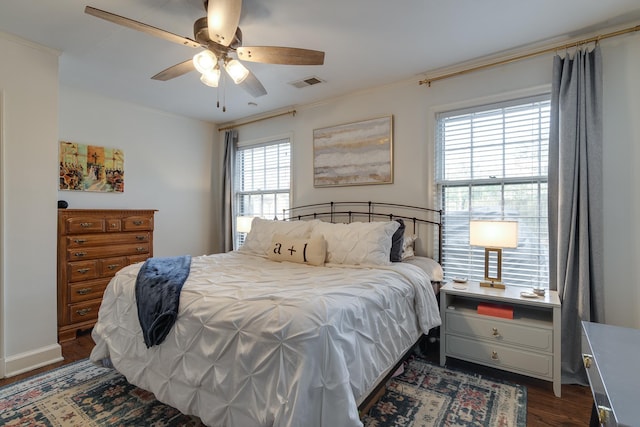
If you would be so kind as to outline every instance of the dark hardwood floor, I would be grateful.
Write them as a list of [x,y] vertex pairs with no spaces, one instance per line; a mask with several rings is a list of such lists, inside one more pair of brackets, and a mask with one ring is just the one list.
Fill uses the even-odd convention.
[[[527,386],[527,425],[535,427],[540,426],[588,426],[593,402],[589,387],[574,385],[562,385],[562,398],[556,398],[553,393],[551,382],[529,378],[460,361],[449,360],[447,366],[449,367],[469,370]],[[0,379],[0,386],[7,385],[36,374],[88,357],[94,345],[89,332],[79,334],[76,340],[62,344],[64,360],[60,362],[23,374],[9,378]],[[430,344],[427,349],[426,358],[438,364],[438,353],[437,344]]]

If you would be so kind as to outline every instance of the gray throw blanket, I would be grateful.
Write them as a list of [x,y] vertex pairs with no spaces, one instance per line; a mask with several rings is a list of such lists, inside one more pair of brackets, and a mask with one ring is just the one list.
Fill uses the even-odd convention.
[[144,341],[148,348],[161,343],[167,336],[177,317],[181,289],[190,272],[191,255],[184,256],[147,259],[139,271],[135,285],[135,291],[139,322],[143,332]]

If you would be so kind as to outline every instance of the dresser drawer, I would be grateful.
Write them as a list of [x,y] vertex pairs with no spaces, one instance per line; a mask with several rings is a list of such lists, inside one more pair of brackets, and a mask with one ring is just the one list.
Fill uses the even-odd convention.
[[454,312],[447,311],[445,323],[447,332],[494,341],[500,343],[530,348],[541,351],[551,352],[553,348],[553,332],[551,328],[547,329],[531,327],[511,321],[486,316],[476,315],[465,315]]
[[149,258],[151,256],[148,254],[141,254],[143,255],[138,255],[128,256],[128,264],[134,264],[140,262],[142,262]]
[[102,298],[105,289],[108,284],[110,279],[101,279],[72,284],[69,286],[70,294],[70,302],[75,303],[100,298]]
[[115,273],[128,264],[126,255],[121,257],[118,257],[101,259],[98,261],[99,271],[100,277],[111,277],[115,275]]
[[452,335],[447,335],[446,340],[446,351],[448,355],[461,359],[470,361],[497,368],[545,379],[549,379],[553,378],[553,356],[550,354],[543,354],[484,341],[469,339]]
[[142,242],[138,244],[121,245],[100,247],[87,247],[68,249],[67,254],[68,260],[73,261],[78,260],[120,256],[142,254],[150,253],[150,246],[148,242]]
[[93,300],[69,305],[69,318],[72,323],[76,322],[80,322],[97,319],[98,315],[99,308],[101,304],[101,299]]
[[96,260],[90,260],[86,261],[71,262],[67,264],[67,273],[70,282],[82,281],[85,280],[94,279],[98,277],[98,268]]
[[122,230],[125,231],[150,230],[153,230],[153,216],[130,216],[123,218],[122,223]]
[[[590,345],[583,329],[581,345],[583,355],[583,361],[594,400],[594,404],[596,408],[612,408],[604,383],[600,373],[601,369],[598,366],[597,360],[594,356],[594,352]],[[609,423],[601,423],[608,427],[609,426],[615,426],[614,419],[611,419]]]
[[96,246],[131,244],[150,241],[150,232],[146,231],[142,231],[138,232],[109,234],[89,234],[70,236],[66,237],[68,248],[74,248]]
[[88,233],[103,232],[106,230],[105,223],[105,219],[89,216],[85,217],[79,216],[75,217],[67,218],[65,222],[66,228],[65,226],[66,234]]

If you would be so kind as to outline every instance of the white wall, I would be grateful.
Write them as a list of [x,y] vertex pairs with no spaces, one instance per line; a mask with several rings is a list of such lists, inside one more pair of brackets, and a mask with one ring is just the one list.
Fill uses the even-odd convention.
[[66,141],[120,148],[125,152],[125,191],[121,193],[102,193],[67,191],[58,191],[57,197],[68,202],[70,208],[156,209],[154,239],[154,256],[165,256],[190,254],[195,256],[211,252],[213,247],[213,223],[218,215],[212,210],[213,196],[211,174],[216,170],[213,166],[217,133],[213,124],[170,114],[79,91],[63,86],[60,90],[60,127],[59,138]]
[[57,341],[56,318],[56,185],[57,164],[50,160],[57,158],[58,114],[58,53],[11,37],[0,34],[0,88],[4,98],[2,175],[4,227],[1,231],[4,249],[2,280],[3,292],[2,317],[4,345],[4,360],[7,374],[58,359],[62,355]]
[[[552,56],[542,56],[433,83],[432,87],[418,86],[419,78],[346,96],[310,106],[298,107],[296,117],[285,116],[240,127],[239,134],[241,142],[289,132],[293,133],[293,178],[292,201],[293,205],[336,200],[386,201],[434,207],[434,116],[436,112],[469,105],[474,105],[550,90]],[[636,73],[640,66],[640,34],[602,41],[604,70],[605,108],[604,120],[605,258],[606,297],[605,308],[607,323],[640,328],[638,304],[640,298],[638,273],[640,258],[636,242],[640,236],[640,224],[634,219],[640,217],[640,192],[636,189],[640,182],[640,174],[631,167],[640,161],[640,124],[640,86]],[[383,185],[328,188],[313,188],[313,165],[312,130],[317,128],[382,116],[394,115],[394,184]]]
[[[67,200],[71,208],[124,208],[157,209],[154,238],[154,256],[165,256],[187,254],[198,255],[212,252],[217,234],[214,224],[218,220],[217,211],[213,210],[215,174],[217,135],[214,124],[177,116],[58,86],[58,53],[0,32],[0,91],[3,100],[1,173],[2,181],[2,262],[0,310],[0,375],[10,376],[61,359],[61,349],[57,342],[56,279],[57,199]],[[59,140],[122,148],[125,154],[125,192],[120,194],[58,191],[58,154]]]

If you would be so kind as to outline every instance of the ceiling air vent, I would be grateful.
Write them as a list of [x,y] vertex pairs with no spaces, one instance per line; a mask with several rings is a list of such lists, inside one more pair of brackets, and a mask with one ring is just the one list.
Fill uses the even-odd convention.
[[324,82],[324,80],[314,76],[310,77],[308,77],[298,81],[290,82],[291,85],[297,88],[302,88],[318,84]]

